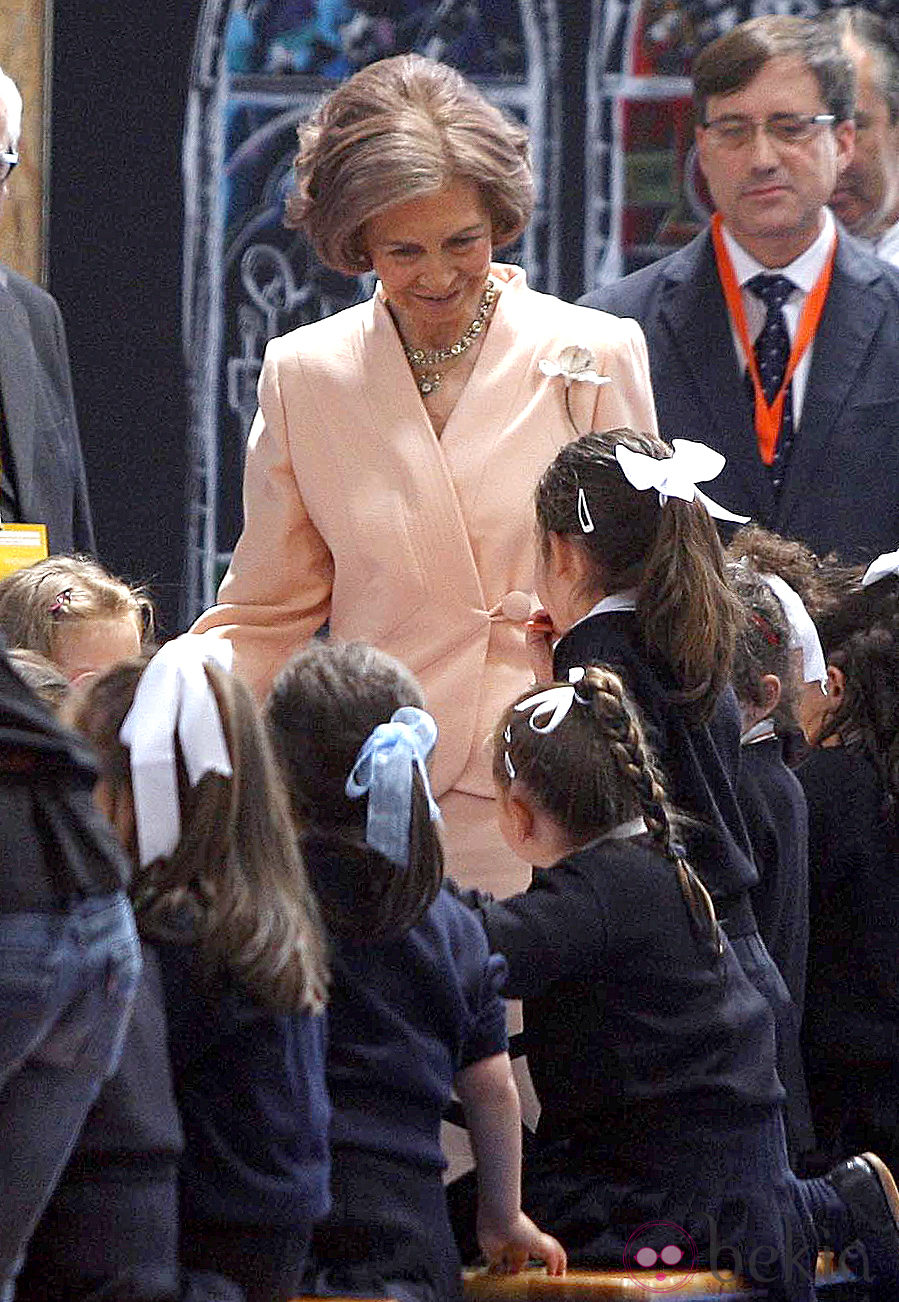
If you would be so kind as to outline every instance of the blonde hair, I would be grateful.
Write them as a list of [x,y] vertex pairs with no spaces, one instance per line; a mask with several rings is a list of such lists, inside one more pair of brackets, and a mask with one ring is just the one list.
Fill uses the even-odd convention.
[[[174,914],[185,907],[192,915],[200,945],[212,965],[229,968],[263,1004],[282,1013],[323,1007],[327,982],[324,939],[315,900],[308,883],[285,793],[260,716],[248,688],[238,679],[210,663],[205,668],[213,689],[233,768],[232,778],[207,773],[193,788],[179,772],[181,838],[172,856],[135,869],[132,888],[139,925],[146,935],[165,936]],[[103,778],[113,790],[131,792],[130,757],[118,734],[133,701],[146,661],[134,659],[117,666],[90,685],[75,713],[75,724],[92,743],[100,758]]]
[[114,576],[96,561],[80,555],[56,555],[0,578],[0,628],[11,646],[36,652],[54,661],[58,653],[57,642],[60,630],[70,622],[132,617],[142,638],[152,634],[154,621],[152,601],[142,588],[129,586],[125,581]]
[[298,131],[299,149],[295,162],[296,192],[288,199],[286,224],[303,229],[324,264],[349,275],[371,270],[372,263],[363,243],[362,228],[371,217],[395,205],[438,192],[452,182],[462,180],[476,185],[491,222],[493,246],[500,247],[513,241],[528,224],[536,197],[525,130],[507,117],[453,69],[416,54],[407,54],[372,63],[337,88]]

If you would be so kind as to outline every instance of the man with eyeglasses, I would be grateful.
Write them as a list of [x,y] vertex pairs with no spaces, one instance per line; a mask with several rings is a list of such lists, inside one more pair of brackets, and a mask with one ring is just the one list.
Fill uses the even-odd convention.
[[830,203],[835,214],[851,233],[867,242],[876,255],[899,267],[899,19],[890,21],[860,6],[830,11],[825,20],[834,23],[844,48],[855,64],[857,75],[855,155],[840,177]]
[[[78,432],[64,328],[59,308],[49,294],[0,262],[0,523],[45,524],[50,552],[94,552],[95,546],[84,466]],[[22,117],[22,99],[14,82],[0,69],[0,208],[17,161]]]
[[703,49],[693,69],[697,154],[716,208],[711,226],[682,250],[584,298],[583,303],[637,319],[646,333],[660,430],[666,438],[693,438],[713,445],[728,458],[716,483],[719,501],[779,533],[803,540],[821,554],[834,549],[847,559],[862,560],[895,547],[899,537],[899,272],[878,260],[836,225],[827,203],[853,155],[855,68],[828,24],[787,16],[767,16],[742,24]]

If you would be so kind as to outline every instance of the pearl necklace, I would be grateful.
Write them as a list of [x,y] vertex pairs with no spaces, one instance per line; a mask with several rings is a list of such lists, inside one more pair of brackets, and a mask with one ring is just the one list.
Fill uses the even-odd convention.
[[446,361],[457,358],[466,352],[483,332],[497,295],[493,280],[488,278],[480,300],[477,315],[457,341],[447,347],[431,350],[412,348],[404,343],[404,352],[415,374],[415,381],[422,396],[437,392],[443,380],[443,375],[436,368]]

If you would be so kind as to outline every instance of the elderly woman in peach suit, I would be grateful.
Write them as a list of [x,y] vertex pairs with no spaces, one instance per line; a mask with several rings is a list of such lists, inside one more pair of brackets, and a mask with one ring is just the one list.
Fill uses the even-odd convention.
[[[262,697],[289,656],[328,620],[331,636],[368,641],[398,657],[418,676],[440,729],[431,778],[445,819],[448,868],[459,880],[505,894],[526,884],[494,827],[492,778],[484,743],[501,708],[530,681],[523,634],[531,607],[535,553],[532,497],[537,478],[575,429],[656,428],[645,343],[637,323],[567,304],[529,288],[522,268],[493,261],[494,248],[515,240],[529,220],[535,198],[525,135],[451,68],[408,54],[370,65],[335,90],[301,131],[290,219],[303,228],[325,265],[350,274],[375,269],[379,280],[371,300],[269,342],[259,384],[259,410],[250,434],[244,488],[245,525],[214,607],[199,619],[197,630],[215,628],[234,642],[237,665]],[[577,363],[594,377],[574,382],[561,373],[575,345],[582,350]]]

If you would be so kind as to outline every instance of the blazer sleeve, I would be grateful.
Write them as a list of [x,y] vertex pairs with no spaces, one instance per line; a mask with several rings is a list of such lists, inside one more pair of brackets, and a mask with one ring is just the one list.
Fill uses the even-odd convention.
[[633,319],[608,316],[609,330],[612,341],[601,364],[601,372],[610,377],[611,383],[596,390],[596,398],[592,428],[596,430],[609,430],[627,427],[637,432],[658,433],[658,427],[652,389],[646,340],[640,325]]
[[282,368],[297,364],[295,357],[279,356],[269,344],[263,365],[258,388],[259,406],[248,440],[243,493],[244,527],[219,590],[218,604],[203,614],[193,626],[193,633],[215,629],[234,643],[236,669],[263,700],[282,665],[328,620],[334,571],[333,559],[322,537],[311,520],[300,493],[291,449],[311,442],[314,431],[288,430],[282,393]]

